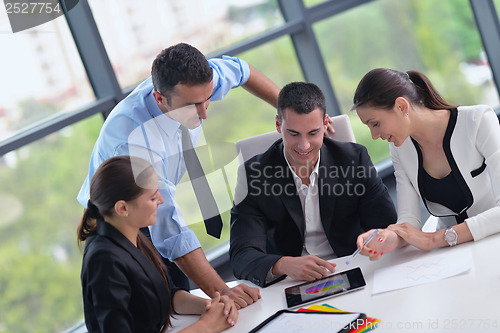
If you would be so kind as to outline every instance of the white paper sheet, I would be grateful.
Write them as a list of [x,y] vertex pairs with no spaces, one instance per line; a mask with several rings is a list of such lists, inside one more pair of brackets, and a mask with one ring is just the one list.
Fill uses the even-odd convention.
[[445,249],[433,253],[427,253],[421,258],[413,260],[400,264],[379,269],[374,272],[374,281],[372,294],[375,294],[414,286],[443,279],[463,273],[472,268],[472,256],[470,248]]
[[340,314],[342,313],[328,314],[300,313],[283,313],[273,320],[258,331],[260,333],[270,332],[274,333],[279,332],[293,333],[326,332],[337,332],[354,321],[359,317],[359,313],[352,313]]

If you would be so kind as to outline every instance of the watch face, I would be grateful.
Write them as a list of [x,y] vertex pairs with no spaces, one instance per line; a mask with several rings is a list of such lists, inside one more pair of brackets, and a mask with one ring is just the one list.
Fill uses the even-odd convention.
[[455,234],[454,234],[450,232],[448,232],[445,237],[446,241],[448,242],[452,242],[456,240],[456,238]]
[[456,232],[452,229],[450,228],[445,231],[445,241],[449,243],[450,245],[455,244],[457,240],[457,236]]

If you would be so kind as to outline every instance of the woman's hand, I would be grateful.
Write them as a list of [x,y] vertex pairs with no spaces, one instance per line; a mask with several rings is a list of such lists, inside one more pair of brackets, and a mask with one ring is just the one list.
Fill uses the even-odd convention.
[[234,302],[234,301],[227,296],[221,296],[219,292],[216,292],[214,298],[210,300],[192,295],[182,290],[178,290],[174,296],[174,307],[178,314],[192,314],[201,313],[200,319],[195,323],[178,332],[193,333],[217,333],[235,325],[238,318],[238,311]]
[[223,313],[227,318],[227,322],[230,326],[234,326],[237,320],[238,316],[238,311],[236,303],[228,296],[225,295],[221,297],[219,292],[216,292],[216,296],[211,300],[207,302],[205,309],[208,312],[212,307],[217,306],[223,305]]
[[365,240],[375,231],[373,229],[358,236],[357,243],[357,247],[362,249],[361,250],[360,254],[367,256],[372,260],[376,260],[380,259],[382,255],[391,252],[398,247],[401,247],[403,242],[394,231],[387,229],[380,229],[373,239],[365,246],[363,246]]
[[388,226],[388,229],[395,233],[400,237],[410,244],[422,250],[430,250],[436,247],[434,244],[435,233],[426,233],[415,227],[409,223],[404,222],[406,223],[396,224]]
[[206,312],[201,315],[199,322],[206,329],[211,332],[220,332],[226,329],[235,325],[238,317],[238,311],[233,301],[229,297],[225,296],[221,297],[219,292],[216,292],[216,296],[212,299],[207,301],[205,308]]

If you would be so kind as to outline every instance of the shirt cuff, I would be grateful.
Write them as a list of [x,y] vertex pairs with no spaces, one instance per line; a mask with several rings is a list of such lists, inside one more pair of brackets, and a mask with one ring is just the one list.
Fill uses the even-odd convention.
[[180,233],[170,237],[160,242],[154,242],[155,247],[160,253],[163,256],[171,261],[183,256],[201,247],[201,245],[197,237],[191,229],[185,227],[181,229]]
[[280,276],[272,274],[272,267],[273,269],[272,265],[266,276],[265,281],[266,284],[270,283],[275,280],[282,276]]
[[240,82],[239,85],[241,85],[245,84],[248,80],[250,76],[250,68],[248,63],[244,60],[240,58],[224,55],[223,54],[222,59],[227,60],[231,60],[238,64],[239,64],[241,72],[242,77]]

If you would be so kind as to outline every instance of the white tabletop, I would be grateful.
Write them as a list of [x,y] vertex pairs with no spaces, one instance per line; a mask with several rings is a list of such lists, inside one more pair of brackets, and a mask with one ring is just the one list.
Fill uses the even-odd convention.
[[[411,247],[402,248],[386,255],[379,261],[371,262],[364,256],[357,256],[347,268],[343,257],[330,261],[337,264],[337,272],[361,266],[367,285],[364,289],[336,297],[320,300],[317,304],[328,304],[343,310],[362,313],[382,320],[375,332],[500,332],[500,262],[498,253],[500,241],[500,233],[477,242],[470,242],[451,248],[443,248],[427,252]],[[403,289],[372,295],[374,271],[384,267],[409,261],[444,251],[459,251],[463,249],[470,249],[473,261],[472,269],[462,274],[445,279]],[[267,288],[260,288],[262,299],[250,306],[240,310],[238,322],[234,327],[224,331],[229,333],[240,332],[248,332],[278,310],[286,308],[286,302],[283,289],[300,282],[288,278]],[[175,332],[196,321],[198,316],[177,315],[173,322],[174,327],[170,332]],[[200,296],[205,295],[199,290],[194,290],[193,293]],[[238,281],[234,283],[244,283],[255,286],[247,281]]]

